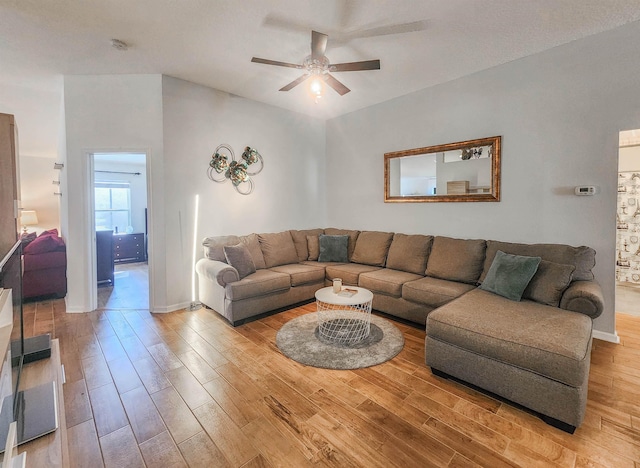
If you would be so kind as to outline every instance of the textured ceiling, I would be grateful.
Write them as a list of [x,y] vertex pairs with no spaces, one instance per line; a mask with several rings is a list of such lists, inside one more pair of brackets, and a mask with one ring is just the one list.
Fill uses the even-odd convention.
[[[397,1],[365,0],[202,0],[0,0],[0,87],[32,89],[45,93],[59,92],[61,74],[116,74],[161,73],[190,81],[255,100],[325,119],[330,118],[532,54],[640,19],[639,0],[409,0]],[[353,91],[341,97],[330,89],[318,105],[311,99],[304,84],[288,92],[278,92],[279,88],[301,75],[300,70],[250,63],[252,56],[299,64],[309,52],[311,29],[328,34],[329,40],[326,54],[333,63],[381,59],[380,71],[336,73],[336,77]],[[387,27],[424,20],[421,30],[404,34],[376,35],[395,29]],[[110,38],[118,38],[132,45],[127,52],[118,51],[110,46]],[[5,94],[0,89],[0,112]]]

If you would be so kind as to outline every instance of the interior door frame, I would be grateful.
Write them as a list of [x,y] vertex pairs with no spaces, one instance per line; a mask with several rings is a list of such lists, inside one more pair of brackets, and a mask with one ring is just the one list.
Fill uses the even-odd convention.
[[85,155],[88,161],[87,188],[88,211],[87,215],[89,231],[86,241],[88,246],[89,258],[89,275],[90,279],[89,298],[90,311],[96,310],[98,305],[97,262],[96,239],[95,210],[95,181],[94,174],[96,153],[119,154],[144,154],[146,170],[147,239],[148,287],[148,296],[149,311],[154,310],[153,297],[153,262],[151,253],[153,244],[153,230],[149,228],[153,223],[153,212],[150,157],[151,153],[149,148],[102,148],[98,149],[85,150]]

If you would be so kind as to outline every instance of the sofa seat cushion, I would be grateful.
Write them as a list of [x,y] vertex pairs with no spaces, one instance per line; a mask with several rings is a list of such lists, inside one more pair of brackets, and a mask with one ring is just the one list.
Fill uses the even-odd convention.
[[423,277],[423,278],[408,282],[403,285],[402,294],[403,298],[410,301],[427,305],[433,308],[439,307],[453,300],[475,288],[473,285],[429,277]]
[[401,297],[403,284],[407,282],[422,278],[422,276],[415,274],[397,270],[385,268],[384,269],[361,273],[359,276],[358,285],[373,292],[382,294],[398,298]]
[[320,282],[324,282],[325,274],[325,270],[323,267],[303,264],[291,264],[287,265],[283,265],[271,268],[270,270],[281,273],[288,274],[291,279],[291,286],[293,287],[305,284]]
[[268,294],[279,291],[285,291],[290,289],[291,280],[289,275],[284,273],[274,271],[267,269],[258,270],[254,273],[238,281],[228,283],[225,287],[226,297],[231,300],[235,301]]
[[429,337],[509,365],[523,369],[574,387],[582,385],[589,370],[589,351],[592,329],[591,319],[585,315],[548,306],[527,300],[517,303],[483,290],[476,289],[430,313],[427,318],[426,330]]
[[358,284],[359,274],[382,269],[380,267],[351,263],[347,263],[345,264],[328,264],[326,267],[326,278],[331,281],[335,278],[339,278],[342,279],[343,284],[357,286]]

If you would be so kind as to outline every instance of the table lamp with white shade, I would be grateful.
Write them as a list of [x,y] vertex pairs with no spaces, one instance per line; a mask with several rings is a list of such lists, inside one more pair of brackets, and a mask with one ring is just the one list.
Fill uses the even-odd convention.
[[20,223],[23,228],[23,234],[27,234],[27,226],[32,226],[38,224],[38,220],[37,216],[36,211],[32,210],[21,210]]

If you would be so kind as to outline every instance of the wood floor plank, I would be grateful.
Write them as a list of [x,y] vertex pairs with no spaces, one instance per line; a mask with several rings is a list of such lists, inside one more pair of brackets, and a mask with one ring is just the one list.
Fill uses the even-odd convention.
[[407,403],[436,418],[465,433],[501,454],[508,444],[508,439],[504,436],[496,432],[483,424],[477,423],[471,419],[433,400],[418,393],[412,393],[407,399]]
[[102,356],[102,351],[97,338],[92,332],[91,334],[82,336],[77,336],[75,339],[77,346],[77,350],[81,359],[91,358],[97,356]]
[[373,448],[377,448],[386,442],[389,438],[389,434],[377,424],[373,421],[364,417],[356,410],[341,402],[338,395],[324,389],[321,389],[308,397],[320,408],[344,425],[360,439],[364,441]]
[[226,459],[218,447],[212,441],[205,432],[201,431],[179,444],[179,448],[190,468],[209,468],[213,467],[220,468],[230,468],[234,466]]
[[89,390],[112,382],[112,378],[108,367],[102,355],[85,358],[81,361],[85,382]]
[[345,427],[338,422],[326,418],[319,414],[315,414],[308,422],[313,425],[318,432],[322,433],[335,449],[344,454],[348,455],[350,459],[361,466],[386,468],[393,464],[387,457],[380,456],[379,452],[373,451],[361,441]]
[[151,356],[145,347],[136,335],[128,336],[129,337],[120,338],[120,341],[128,356],[131,361],[134,362],[141,359],[150,358]]
[[448,464],[454,453],[452,449],[441,443],[426,433],[371,400],[367,400],[355,409],[386,431],[391,436],[396,437],[415,449],[425,458],[434,463],[442,466]]
[[105,468],[120,468],[125,467],[130,468],[145,467],[140,451],[130,426],[126,426],[100,438],[100,443],[104,459]]
[[261,413],[256,402],[250,402],[239,392],[234,388],[223,378],[219,378],[202,385],[205,389],[223,409],[238,427],[242,427],[251,421],[261,416]]
[[147,347],[147,349],[160,368],[165,372],[173,370],[183,366],[182,362],[177,357],[165,343],[161,342]]
[[97,337],[100,344],[104,358],[108,362],[112,360],[126,358],[127,356],[124,349],[121,344],[117,336],[115,334],[110,336],[104,337]]
[[84,379],[64,384],[64,405],[67,427],[75,426],[86,421],[91,420],[93,416],[87,388]]
[[246,436],[256,447],[264,457],[276,466],[295,468],[311,467],[312,463],[299,452],[294,445],[264,418],[258,418],[241,429]]
[[202,431],[202,428],[194,415],[184,401],[173,387],[171,386],[150,395],[174,440],[179,444]]
[[141,444],[167,430],[151,398],[143,387],[138,387],[126,393],[121,394],[121,400],[129,420],[130,425],[139,444]]
[[192,410],[204,404],[212,401],[212,397],[208,393],[186,367],[182,366],[165,373],[166,376],[187,404]]
[[211,439],[233,466],[240,466],[258,455],[258,453],[249,439],[233,422],[213,399],[211,402],[204,404],[192,411]]
[[189,371],[193,374],[200,383],[203,384],[220,377],[220,375],[195,351],[190,348],[190,350],[184,353],[178,355],[178,357]]
[[522,445],[529,447],[535,452],[550,462],[563,466],[572,467],[575,463],[576,453],[553,441],[545,438],[514,423],[503,418],[502,417],[464,400],[460,400],[454,409],[461,414]]
[[116,389],[114,385],[111,383],[94,389],[89,389],[89,395],[97,431],[99,437],[108,434],[129,424]]
[[94,422],[92,419],[68,428],[68,437],[70,464],[73,467],[93,467],[98,468],[104,466],[102,455]]
[[149,394],[152,394],[170,386],[171,384],[153,358],[149,357],[150,358],[144,358],[133,362],[133,365],[138,375],[142,381]]
[[139,445],[143,458],[147,467],[165,467],[186,468],[187,465],[178,448],[167,431],[164,431],[154,437]]
[[135,369],[125,353],[124,357],[118,358],[107,362],[113,380],[119,393],[122,394],[127,392],[135,388],[141,387],[143,385]]

